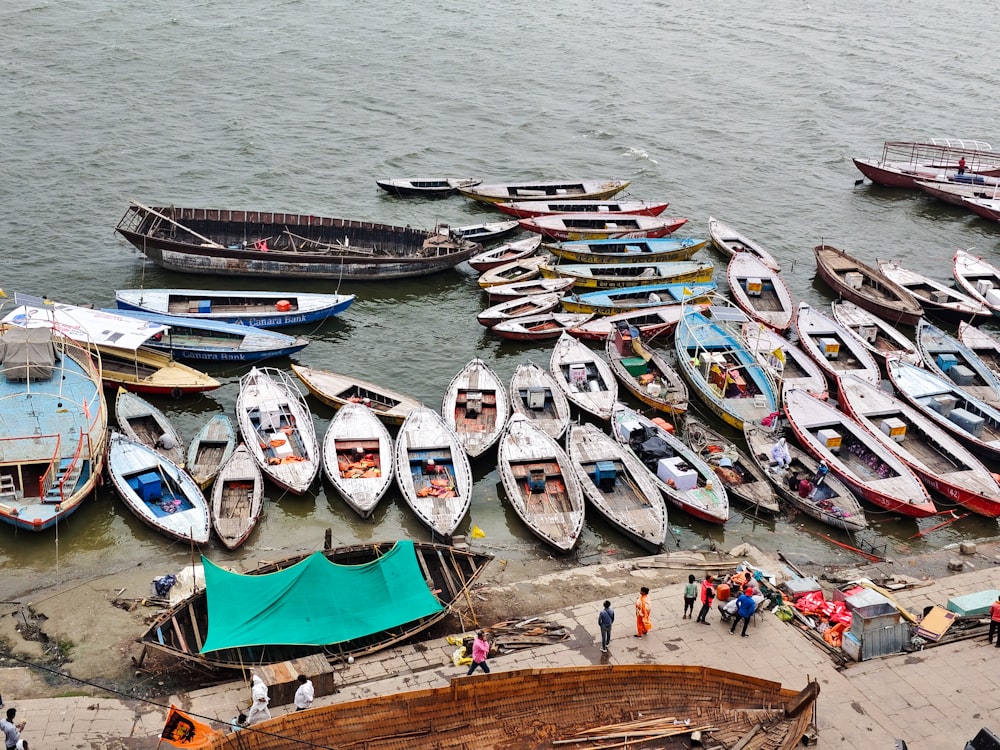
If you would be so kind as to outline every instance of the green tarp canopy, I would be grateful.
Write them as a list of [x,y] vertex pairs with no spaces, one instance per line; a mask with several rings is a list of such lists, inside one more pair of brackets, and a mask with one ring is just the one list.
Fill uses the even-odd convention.
[[376,560],[362,565],[338,565],[328,561],[320,551],[284,570],[262,575],[245,575],[226,571],[203,557],[209,626],[202,652],[249,646],[276,645],[324,645],[341,643],[403,625],[440,611],[444,608],[427,587],[412,541],[399,541],[385,554]]

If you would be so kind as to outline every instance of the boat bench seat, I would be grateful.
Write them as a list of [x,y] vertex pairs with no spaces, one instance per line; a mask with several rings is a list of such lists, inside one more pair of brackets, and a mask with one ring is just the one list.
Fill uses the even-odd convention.
[[0,477],[0,498],[15,500],[17,496],[17,488],[12,475],[6,474],[2,474]]

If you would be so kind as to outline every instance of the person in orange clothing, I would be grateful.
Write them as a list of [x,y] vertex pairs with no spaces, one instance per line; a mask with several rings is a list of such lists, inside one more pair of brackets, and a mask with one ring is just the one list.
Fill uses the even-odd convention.
[[990,643],[993,643],[994,635],[996,635],[996,647],[1000,649],[1000,598],[990,606],[990,623],[988,639]]
[[651,631],[651,621],[650,617],[651,611],[648,595],[650,590],[646,587],[641,587],[640,594],[635,603],[637,632],[636,637],[641,637]]

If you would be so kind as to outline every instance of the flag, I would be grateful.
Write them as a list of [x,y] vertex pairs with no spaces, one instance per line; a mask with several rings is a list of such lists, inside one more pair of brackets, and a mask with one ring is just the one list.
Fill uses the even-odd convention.
[[217,733],[207,725],[197,721],[175,707],[172,704],[160,738],[161,740],[177,747],[192,748],[206,747]]
[[784,365],[786,361],[783,350],[780,346],[772,351],[772,356],[783,365]]
[[471,537],[475,539],[485,538],[486,536],[485,532],[481,528],[474,524],[471,531]]
[[7,296],[3,289],[0,289],[0,297],[6,298]]

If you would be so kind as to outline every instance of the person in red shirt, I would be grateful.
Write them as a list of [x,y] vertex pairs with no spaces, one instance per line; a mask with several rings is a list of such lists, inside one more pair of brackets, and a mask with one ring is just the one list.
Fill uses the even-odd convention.
[[713,585],[714,579],[711,574],[706,574],[705,578],[701,584],[700,595],[702,606],[695,621],[704,624],[708,624],[706,618],[711,609],[712,603],[715,597],[715,593]]
[[994,635],[996,635],[996,647],[1000,649],[1000,598],[990,606],[990,623],[988,639],[989,643],[993,643]]
[[964,174],[966,170],[966,161],[963,155],[959,160],[957,172],[960,176]]

